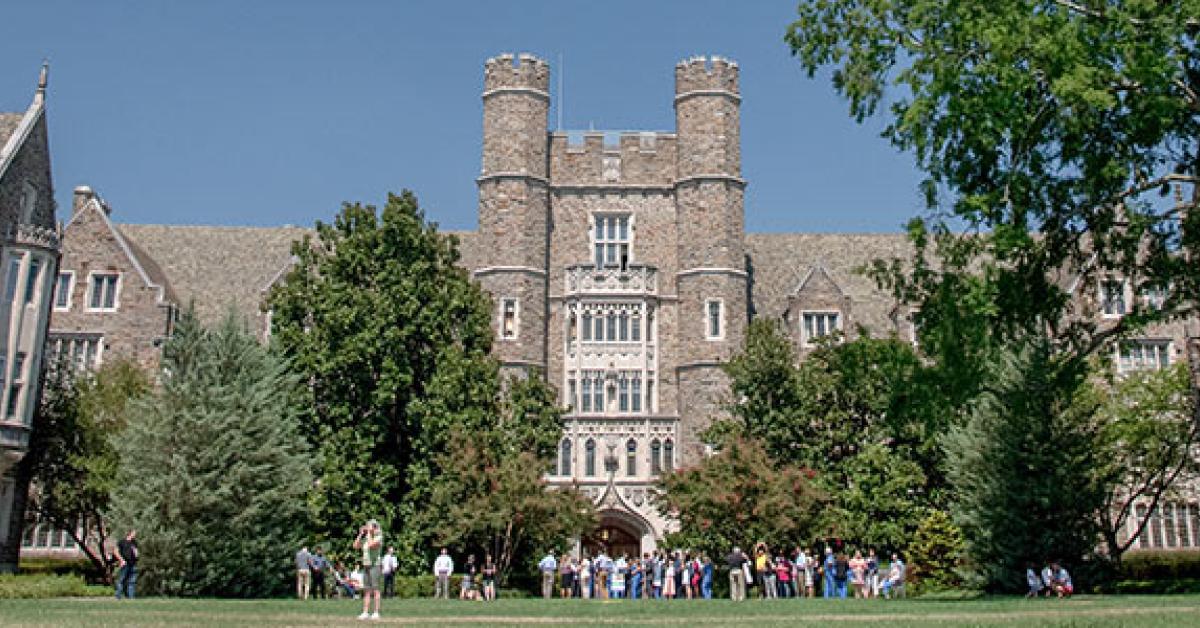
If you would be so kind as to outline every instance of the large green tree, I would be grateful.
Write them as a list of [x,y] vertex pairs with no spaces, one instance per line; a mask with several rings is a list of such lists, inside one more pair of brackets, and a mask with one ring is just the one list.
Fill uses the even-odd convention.
[[572,487],[549,488],[545,480],[545,470],[553,464],[563,425],[556,393],[537,372],[528,377],[507,379],[502,399],[487,426],[470,431],[456,430],[450,436],[446,452],[437,458],[441,473],[432,491],[428,507],[417,517],[422,529],[427,531],[431,546],[450,546],[463,553],[490,554],[495,558],[502,581],[517,566],[530,567],[548,549],[566,550],[570,541],[596,525],[592,502]]
[[419,543],[420,532],[406,529],[429,494],[438,454],[445,452],[451,428],[471,430],[485,424],[495,401],[496,366],[487,358],[492,337],[489,300],[458,265],[457,242],[426,221],[413,193],[390,195],[383,209],[347,203],[331,224],[317,223],[315,236],[295,245],[296,266],[270,296],[275,339],[302,374],[309,399],[303,429],[318,453],[318,487],[314,500],[317,534],[339,547],[347,546],[358,524],[369,516],[377,518],[406,545]]
[[713,557],[725,556],[735,546],[747,549],[760,540],[775,548],[789,547],[822,534],[821,518],[826,495],[812,483],[813,472],[802,467],[773,460],[760,440],[729,438],[717,453],[702,460],[699,464],[667,474],[660,481],[656,507],[666,516],[676,518],[680,529],[668,536],[667,546],[696,548]]
[[1096,407],[1080,398],[1078,382],[1087,376],[1086,364],[1056,355],[1044,338],[1034,338],[1017,350],[1002,353],[990,366],[987,389],[973,402],[969,420],[945,435],[948,475],[955,489],[950,511],[964,535],[972,562],[989,588],[1018,591],[1023,585],[1020,575],[1028,563],[1043,564],[1048,560],[1065,560],[1074,565],[1093,553],[1101,536],[1095,516],[1106,504],[1106,485],[1096,472],[1104,464],[1101,431],[1092,419]]
[[301,399],[298,381],[283,357],[261,345],[231,314],[215,329],[203,329],[191,314],[185,315],[164,347],[158,385],[152,393],[134,402],[126,429],[116,444],[120,460],[112,502],[114,524],[139,531],[140,565],[147,590],[172,595],[258,597],[286,592],[292,573],[291,556],[305,538],[307,523],[306,499],[312,485],[308,449],[300,433],[298,414]]
[[31,439],[31,459],[33,463],[33,486],[27,503],[30,512],[40,521],[68,534],[97,572],[111,580],[113,567],[105,548],[114,535],[109,521],[108,512],[120,460],[116,444],[128,422],[127,407],[150,389],[149,379],[142,369],[129,360],[109,361],[96,372],[80,376],[70,363],[49,365]]

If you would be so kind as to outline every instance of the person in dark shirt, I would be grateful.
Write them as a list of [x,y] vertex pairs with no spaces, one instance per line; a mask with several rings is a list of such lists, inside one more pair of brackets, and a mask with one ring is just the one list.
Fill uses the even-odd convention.
[[738,547],[734,547],[732,552],[727,557],[727,565],[729,569],[730,590],[731,600],[736,601],[744,601],[746,594],[746,582],[744,565],[748,560],[746,556]]
[[123,595],[128,599],[134,599],[137,575],[138,550],[135,530],[130,530],[124,539],[117,544],[117,557],[119,562],[118,581],[116,589],[116,596],[119,600]]
[[326,599],[326,594],[325,575],[329,567],[328,561],[323,556],[321,548],[317,548],[312,556],[310,561],[312,578],[312,596],[315,600],[317,598]]

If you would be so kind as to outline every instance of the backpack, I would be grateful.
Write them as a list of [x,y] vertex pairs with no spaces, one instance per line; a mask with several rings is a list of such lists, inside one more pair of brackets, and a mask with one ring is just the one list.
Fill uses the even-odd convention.
[[847,568],[848,566],[846,562],[840,560],[835,563],[834,574],[835,579],[839,581],[847,579]]

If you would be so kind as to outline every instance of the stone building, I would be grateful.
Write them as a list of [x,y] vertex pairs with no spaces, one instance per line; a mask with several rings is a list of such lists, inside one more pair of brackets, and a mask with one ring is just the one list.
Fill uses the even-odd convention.
[[0,293],[3,297],[0,309],[0,394],[0,572],[14,571],[17,560],[28,478],[25,468],[20,463],[28,448],[32,415],[40,394],[40,375],[51,300],[59,253],[59,241],[55,218],[46,109],[47,66],[43,66],[32,102],[24,113],[0,113],[0,251]]
[[[720,366],[740,348],[748,322],[756,316],[781,320],[802,356],[826,335],[852,340],[860,331],[916,342],[910,312],[858,271],[875,259],[907,259],[912,251],[904,234],[746,234],[740,152],[740,92],[737,63],[717,57],[687,59],[674,68],[676,122],[673,130],[575,133],[548,129],[550,67],[530,55],[501,55],[484,63],[483,143],[477,231],[459,233],[463,265],[494,298],[495,354],[509,371],[543,373],[559,392],[567,413],[551,484],[577,487],[596,501],[602,519],[599,528],[581,540],[582,550],[633,553],[651,549],[673,523],[658,514],[648,497],[659,474],[698,461],[707,451],[700,434],[727,402],[727,383]],[[213,323],[231,309],[266,337],[271,321],[259,308],[266,289],[290,267],[290,245],[305,229],[139,225],[114,223],[111,208],[89,188],[79,187],[64,237],[61,288],[52,321],[52,347],[90,365],[118,354],[151,364],[176,312],[192,303],[203,321]],[[1162,296],[1115,277],[1077,271],[1062,284],[1076,296],[1077,315],[1115,322],[1137,302],[1150,303]],[[1112,349],[1117,369],[1156,368],[1186,358],[1189,336],[1182,325],[1165,325]],[[1138,547],[1200,547],[1200,514],[1194,499],[1165,504]],[[24,539],[27,550],[48,550],[63,539],[51,530],[31,526]]]

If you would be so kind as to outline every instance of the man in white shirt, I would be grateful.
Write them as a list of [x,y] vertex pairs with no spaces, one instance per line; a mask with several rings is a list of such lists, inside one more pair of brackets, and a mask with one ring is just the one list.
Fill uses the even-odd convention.
[[395,596],[394,586],[395,576],[398,567],[398,560],[395,555],[394,547],[389,547],[387,552],[382,561],[382,571],[384,583],[383,592],[384,597],[390,598]]
[[542,575],[542,591],[544,599],[551,599],[553,591],[554,579],[557,572],[558,564],[553,551],[550,551],[539,563],[538,567]]
[[440,554],[434,564],[433,571],[436,579],[435,598],[449,599],[449,580],[454,568],[453,560],[449,557],[447,548],[442,548]]

